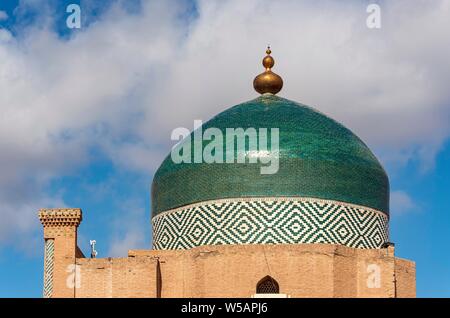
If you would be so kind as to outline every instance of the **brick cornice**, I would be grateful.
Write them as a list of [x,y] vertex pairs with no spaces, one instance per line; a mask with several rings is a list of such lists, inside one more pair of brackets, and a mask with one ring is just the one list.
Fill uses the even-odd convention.
[[82,210],[78,208],[60,208],[56,209],[39,209],[39,218],[41,222],[44,227],[56,227],[71,226],[78,227],[82,220]]

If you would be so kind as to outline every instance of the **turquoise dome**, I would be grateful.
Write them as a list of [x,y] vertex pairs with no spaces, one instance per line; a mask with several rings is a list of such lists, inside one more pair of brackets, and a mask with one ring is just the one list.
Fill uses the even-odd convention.
[[[247,163],[174,163],[169,153],[155,174],[152,186],[152,217],[168,210],[203,201],[231,198],[262,197],[304,197],[338,201],[372,208],[389,215],[389,182],[385,171],[377,159],[363,141],[341,124],[312,108],[274,95],[266,94],[252,100],[232,107],[214,117],[203,125],[203,131],[210,127],[219,128],[225,136],[225,128],[279,128],[279,171],[274,174],[261,174],[261,164]],[[193,142],[191,138],[181,142]]]

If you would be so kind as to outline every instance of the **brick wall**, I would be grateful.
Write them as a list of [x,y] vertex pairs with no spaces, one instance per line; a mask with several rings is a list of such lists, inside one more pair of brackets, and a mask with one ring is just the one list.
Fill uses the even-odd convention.
[[403,259],[395,258],[396,267],[395,265],[396,272],[397,288],[396,293],[397,291],[397,297],[416,297],[416,283],[415,279],[416,275],[415,263],[411,261]]
[[[256,291],[256,283],[268,274],[277,281],[280,287],[280,293],[285,293],[292,297],[394,297],[397,284],[397,297],[415,297],[415,267],[413,262],[395,258],[391,252],[386,249],[376,250],[355,249],[338,245],[322,244],[303,244],[301,245],[238,245],[206,246],[184,251],[164,251],[146,250],[130,251],[128,258],[96,259],[77,259],[81,275],[81,286],[76,291],[76,297],[157,297],[157,260],[160,260],[161,279],[161,297],[251,297]],[[370,279],[377,271],[379,271],[379,279]]]
[[415,297],[415,262],[394,257],[394,247],[379,249],[360,249],[330,244],[226,245],[217,245],[197,247],[189,250],[131,250],[126,258],[112,258],[92,259],[84,257],[77,245],[77,228],[81,221],[81,209],[40,209],[39,217],[44,227],[44,238],[54,240],[53,256],[49,268],[52,268],[51,282],[50,297],[250,297],[255,294],[257,282],[269,275],[278,282],[281,293],[294,297]]

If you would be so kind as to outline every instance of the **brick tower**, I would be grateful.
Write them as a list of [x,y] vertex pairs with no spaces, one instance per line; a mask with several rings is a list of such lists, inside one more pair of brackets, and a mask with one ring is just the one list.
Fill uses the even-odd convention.
[[45,298],[54,297],[75,297],[76,269],[76,257],[84,257],[77,245],[77,229],[82,219],[82,213],[81,209],[41,209],[39,212],[39,218],[44,228],[45,249],[44,258],[44,282],[43,295]]

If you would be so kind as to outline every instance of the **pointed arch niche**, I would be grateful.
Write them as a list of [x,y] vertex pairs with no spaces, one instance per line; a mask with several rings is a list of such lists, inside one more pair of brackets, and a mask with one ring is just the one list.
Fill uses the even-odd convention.
[[278,282],[272,277],[268,275],[267,275],[259,281],[256,285],[256,293],[251,297],[254,298],[290,298],[290,296],[286,294],[281,294]]
[[256,293],[259,294],[279,294],[279,285],[277,281],[272,277],[268,275],[267,275],[258,282],[256,286]]

